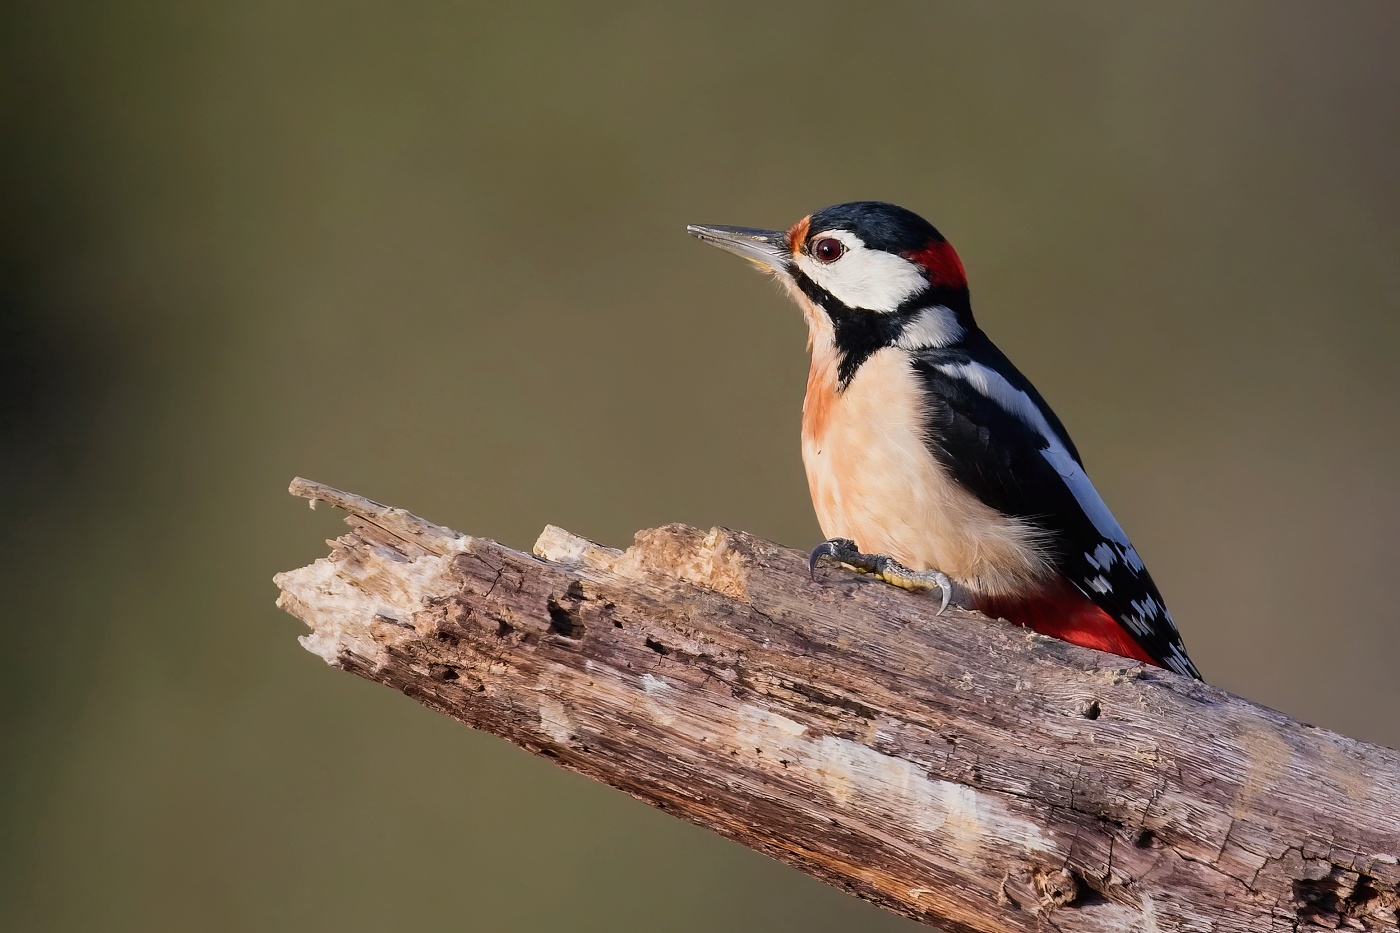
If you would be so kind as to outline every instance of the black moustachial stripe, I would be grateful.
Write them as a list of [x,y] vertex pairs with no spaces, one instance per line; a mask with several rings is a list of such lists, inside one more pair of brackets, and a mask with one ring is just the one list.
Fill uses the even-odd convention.
[[929,288],[911,297],[893,312],[880,312],[851,308],[817,284],[797,267],[791,264],[788,271],[803,294],[826,313],[833,324],[835,344],[838,352],[838,391],[844,391],[860,367],[876,351],[895,344],[910,321],[926,308],[941,306],[954,310],[959,324],[968,332],[975,329],[970,310],[970,299],[967,290]]
[[[805,296],[824,310],[832,320],[838,354],[838,391],[844,390],[860,366],[876,351],[895,344],[907,324],[922,309],[939,306],[951,308],[965,331],[975,328],[967,289],[930,286],[909,298],[895,312],[880,312],[849,307],[810,279],[793,263],[786,269]],[[908,255],[946,240],[934,226],[915,213],[886,202],[862,201],[831,206],[812,215],[807,227],[813,237],[830,230],[845,230],[858,236],[867,248],[897,255]]]

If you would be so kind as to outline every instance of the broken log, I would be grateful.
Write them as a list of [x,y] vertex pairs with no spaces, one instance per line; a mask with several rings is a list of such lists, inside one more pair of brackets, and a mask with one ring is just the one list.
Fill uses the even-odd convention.
[[642,532],[621,552],[549,526],[529,555],[300,478],[291,492],[345,509],[352,531],[332,543],[331,556],[277,577],[280,606],[311,627],[301,643],[331,665],[394,688],[472,728],[484,730],[899,913],[950,931],[1233,932],[1400,929],[1400,754],[1298,722],[1209,685],[953,608],[937,617],[934,601],[828,566],[810,580],[804,554],[739,532],[674,525]]

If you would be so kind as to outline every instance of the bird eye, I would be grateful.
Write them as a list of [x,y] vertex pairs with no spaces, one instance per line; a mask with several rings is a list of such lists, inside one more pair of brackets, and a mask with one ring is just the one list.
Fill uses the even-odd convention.
[[812,255],[821,262],[830,263],[839,259],[846,251],[845,245],[838,239],[831,237],[824,237],[817,240],[812,244],[811,251]]

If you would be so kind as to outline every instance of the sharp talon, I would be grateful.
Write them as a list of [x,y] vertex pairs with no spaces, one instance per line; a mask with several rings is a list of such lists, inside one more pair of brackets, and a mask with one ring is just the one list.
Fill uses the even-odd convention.
[[937,570],[913,571],[887,555],[863,554],[853,540],[833,538],[819,544],[810,552],[808,560],[809,575],[814,579],[817,562],[823,558],[835,560],[859,572],[867,573],[884,582],[914,592],[938,588],[942,600],[936,614],[940,616],[954,603],[955,596],[959,598],[958,606],[963,605],[957,592],[957,585],[943,572]]
[[811,579],[815,579],[815,569],[819,560],[824,557],[838,559],[845,550],[857,551],[852,541],[837,538],[825,541],[815,547],[809,554],[809,575]]
[[940,574],[941,579],[937,582],[942,595],[940,608],[935,615],[942,616],[950,604],[952,599],[952,585],[950,580],[944,575]]

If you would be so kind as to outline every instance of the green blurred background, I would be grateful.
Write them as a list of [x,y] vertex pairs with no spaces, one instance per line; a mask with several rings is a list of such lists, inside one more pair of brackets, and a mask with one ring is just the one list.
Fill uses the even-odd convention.
[[339,521],[284,494],[300,473],[526,549],[547,521],[621,547],[637,529],[672,521],[739,527],[802,548],[817,541],[797,448],[806,338],[799,314],[758,275],[684,235],[687,221],[778,226],[834,201],[887,198],[927,214],[961,250],[981,321],[1058,409],[1171,604],[1193,655],[1213,683],[1370,742],[1400,745],[1396,571],[1400,453],[1400,10],[1394,3],[950,4],[625,5],[11,0],[0,9],[0,381],[7,615],[0,657],[0,930],[893,930],[913,925],[324,665],[295,644],[301,625],[274,609],[271,575],[321,556]]

